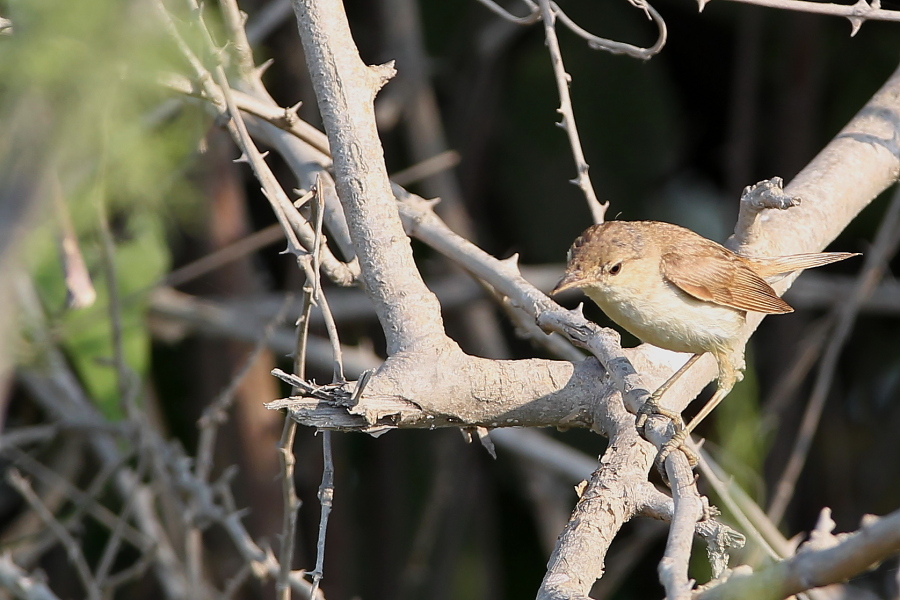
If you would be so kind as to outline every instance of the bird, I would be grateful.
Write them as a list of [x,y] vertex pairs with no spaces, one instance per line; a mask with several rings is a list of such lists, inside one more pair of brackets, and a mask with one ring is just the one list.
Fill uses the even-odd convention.
[[[671,418],[677,433],[662,449],[657,459],[658,468],[673,448],[681,447],[694,464],[695,459],[682,442],[722,400],[742,378],[745,365],[743,332],[748,313],[780,314],[793,312],[793,308],[774,291],[771,284],[790,273],[847,259],[857,253],[833,252],[767,257],[741,255],[682,226],[656,221],[609,221],[588,227],[573,243],[568,253],[564,276],[552,291],[551,296],[573,288],[582,290],[615,323],[642,341],[671,351],[693,353],[692,357],[651,395],[639,412],[638,427],[642,426],[648,415],[659,414]],[[712,397],[687,426],[683,426],[680,414],[661,408],[659,401],[665,391],[705,353],[712,354],[718,365],[717,388]]]

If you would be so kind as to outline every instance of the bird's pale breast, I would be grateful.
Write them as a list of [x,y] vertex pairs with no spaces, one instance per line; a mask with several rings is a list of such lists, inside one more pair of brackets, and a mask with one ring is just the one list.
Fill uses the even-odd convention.
[[622,287],[588,286],[583,290],[613,321],[643,341],[672,351],[699,353],[718,350],[730,350],[731,340],[737,339],[745,320],[743,311],[695,299],[664,280],[660,280],[659,285],[637,290]]

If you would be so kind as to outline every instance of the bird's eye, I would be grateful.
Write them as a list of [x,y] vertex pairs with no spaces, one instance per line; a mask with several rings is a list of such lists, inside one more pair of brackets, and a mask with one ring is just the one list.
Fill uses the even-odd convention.
[[621,263],[619,262],[620,263],[616,263],[609,267],[609,273],[612,275],[617,275],[621,270]]

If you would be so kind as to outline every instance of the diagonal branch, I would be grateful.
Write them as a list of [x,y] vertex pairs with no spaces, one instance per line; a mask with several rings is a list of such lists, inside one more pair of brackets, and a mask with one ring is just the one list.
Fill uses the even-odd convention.
[[439,347],[452,352],[455,346],[444,333],[439,303],[425,285],[415,266],[411,246],[401,224],[393,198],[374,117],[374,98],[378,91],[395,73],[392,64],[370,67],[363,63],[353,42],[342,4],[336,1],[294,0],[294,6],[304,50],[332,153],[336,185],[360,262],[366,290],[374,304],[386,338],[389,355],[416,348]]

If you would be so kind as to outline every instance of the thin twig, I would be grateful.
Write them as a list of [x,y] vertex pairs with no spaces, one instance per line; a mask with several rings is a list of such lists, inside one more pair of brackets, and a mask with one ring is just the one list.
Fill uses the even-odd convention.
[[571,77],[565,70],[555,28],[556,14],[551,6],[550,0],[538,0],[543,21],[546,41],[550,53],[560,100],[560,106],[558,111],[562,116],[561,126],[567,133],[578,173],[576,178],[572,182],[580,188],[584,194],[595,223],[602,223],[609,203],[601,204],[596,196],[588,173],[589,167],[585,159],[574,117],[574,113],[569,92]]
[[334,470],[331,447],[331,432],[326,430],[322,432],[323,452],[323,474],[318,496],[321,507],[316,564],[314,571],[310,573],[313,583],[311,595],[315,595],[323,576],[323,572],[325,552],[326,531],[329,517],[333,505],[334,489]]
[[227,30],[234,52],[237,57],[237,66],[242,78],[252,78],[256,70],[250,42],[245,31],[245,24],[247,15],[240,10],[236,0],[220,0],[219,4],[223,21]]
[[248,563],[244,563],[238,572],[238,573],[228,580],[222,593],[222,600],[232,600],[244,584],[252,573],[251,565]]
[[693,581],[688,578],[688,570],[695,527],[697,522],[703,517],[703,503],[697,490],[693,474],[684,454],[680,452],[673,452],[666,460],[666,469],[668,478],[671,483],[672,496],[674,503],[674,512],[669,531],[665,552],[658,566],[659,578],[665,589],[667,600],[682,600],[690,598],[693,585]]
[[[166,324],[172,324],[179,330],[198,330],[215,337],[223,337],[246,341],[253,345],[259,340],[260,332],[266,325],[262,319],[268,316],[248,318],[248,311],[239,307],[178,292],[169,288],[161,288],[151,295],[150,312],[162,325],[161,330],[164,337]],[[341,353],[345,370],[349,376],[354,378],[364,371],[378,366],[382,361],[371,348],[359,347],[342,347]],[[307,360],[308,367],[330,372],[334,368],[333,345],[330,341],[318,336],[309,337]],[[274,351],[283,355],[292,355],[296,347],[296,328],[281,327],[276,329],[268,341],[268,346]]]
[[[325,200],[323,195],[317,193],[314,199],[315,234],[316,240],[313,248],[311,265],[308,261],[299,261],[304,270],[312,269],[306,273],[313,285],[313,301],[320,308],[326,327],[328,337],[331,343],[334,363],[333,368],[333,383],[341,383],[345,381],[344,374],[342,352],[336,323],[331,312],[329,304],[321,288],[320,263],[320,251],[324,243],[323,229],[325,210]],[[317,189],[323,187],[322,175],[317,180]]]
[[[101,590],[108,587],[109,574],[118,555],[128,522],[135,508],[136,497],[126,498],[125,504],[120,512],[119,517],[111,531],[95,573],[97,587]],[[148,466],[148,453],[142,452],[139,457],[136,473],[138,480],[143,478]]]
[[[268,323],[256,341],[256,345],[246,357],[242,366],[219,395],[204,411],[198,422],[200,435],[195,463],[195,475],[198,481],[206,483],[212,470],[213,456],[218,430],[226,421],[238,389],[257,362],[260,355],[268,346],[270,339],[280,323],[284,320],[286,314],[293,301],[293,294],[287,294],[274,318]],[[196,523],[192,523],[185,540],[189,570],[192,575],[191,581],[195,591],[199,591],[203,549],[201,532]],[[193,512],[199,507],[192,507]]]
[[[284,509],[281,537],[281,547],[279,555],[280,567],[276,581],[276,595],[281,600],[290,600],[291,587],[290,583],[291,567],[293,559],[294,541],[296,533],[297,514],[301,504],[295,492],[294,471],[295,458],[293,452],[293,448],[297,426],[297,422],[292,419],[289,412],[286,412],[282,436],[278,446],[279,454],[282,465],[282,484]],[[316,589],[315,582],[310,595],[314,596]]]
[[[319,157],[323,165],[330,165],[330,151],[327,137],[320,131],[296,115],[297,106],[284,108],[266,100],[261,99],[239,90],[232,90],[233,98],[238,108],[249,115],[255,116],[309,144]],[[224,108],[224,101],[218,88],[213,81],[204,82],[203,89],[198,90],[193,82],[186,77],[176,74],[168,74],[162,78],[161,84],[171,90],[190,97],[199,98],[214,106],[220,114]]]
[[630,535],[617,545],[615,550],[606,562],[606,569],[604,575],[591,589],[591,600],[605,600],[612,598],[631,573],[653,548],[663,536],[666,529],[664,525],[656,521],[644,520],[636,523]]
[[[667,38],[667,27],[661,15],[645,0],[628,0],[632,5],[643,10],[649,19],[653,20],[657,26],[658,32],[657,40],[653,46],[645,48],[600,37],[592,34],[578,25],[554,2],[550,3],[552,10],[560,22],[572,32],[587,41],[589,47],[596,50],[602,50],[615,54],[623,54],[643,60],[647,60],[660,52],[665,45]],[[499,16],[512,23],[525,26],[533,24],[541,19],[541,8],[530,0],[524,0],[529,9],[530,13],[522,17],[516,17],[492,0],[476,0],[480,3]]]
[[777,380],[771,392],[762,404],[762,416],[760,427],[761,431],[768,431],[773,428],[780,415],[794,396],[818,360],[823,350],[827,347],[828,335],[833,329],[836,311],[832,311],[829,315],[811,324],[808,331],[800,342],[794,355],[791,364]]
[[43,522],[54,534],[66,550],[68,558],[72,562],[87,597],[91,600],[100,600],[101,594],[85,557],[77,542],[66,529],[44,505],[27,480],[21,475],[17,469],[13,468],[7,473],[7,479],[38,515]]
[[[881,9],[879,0],[874,0],[870,3],[865,0],[859,0],[851,5],[844,5],[829,3],[822,3],[803,0],[732,0],[744,3],[773,8],[848,18],[851,24],[851,36],[855,36],[862,25],[866,20],[900,21],[900,12],[896,11]],[[698,0],[701,12],[710,0]]]
[[142,577],[153,561],[153,552],[145,552],[130,566],[118,571],[107,579],[105,592],[108,597],[115,597],[115,593],[117,588],[135,579]]
[[[125,414],[131,415],[134,409],[128,383],[131,378],[124,354],[123,343],[121,305],[119,297],[117,271],[115,261],[115,245],[108,218],[105,202],[105,182],[101,180],[97,194],[96,205],[101,242],[102,260],[107,287],[109,319],[111,327],[111,339],[113,351],[113,359],[116,371],[119,402]],[[100,168],[100,178],[105,178],[104,168]],[[101,160],[105,164],[106,160],[103,156]]]
[[[301,505],[296,493],[294,478],[295,458],[293,452],[297,423],[286,411],[282,435],[278,448],[282,469],[283,516],[281,537],[280,568],[276,583],[276,594],[280,600],[290,600],[290,585],[289,580],[293,559],[294,543],[296,532],[297,513]],[[305,378],[306,357],[308,336],[309,319],[313,303],[314,283],[307,278],[304,283],[301,315],[296,324],[296,345],[294,359],[294,372],[300,380]],[[299,394],[299,388],[293,387],[292,394]]]
[[877,286],[887,268],[890,258],[895,254],[900,243],[900,187],[898,187],[880,225],[871,249],[866,255],[865,262],[853,293],[841,306],[833,334],[824,353],[818,369],[816,380],[791,453],[777,485],[767,514],[774,523],[780,522],[793,495],[796,484],[807,458],[826,401],[833,382],[838,360],[847,338],[851,332],[862,303]]
[[649,19],[653,20],[657,26],[658,32],[657,40],[653,46],[645,48],[596,36],[577,25],[555,2],[551,2],[552,8],[558,20],[571,31],[588,42],[589,47],[596,50],[603,50],[615,54],[623,54],[643,60],[648,60],[660,52],[666,44],[667,38],[667,27],[661,15],[645,0],[628,0],[632,5],[643,10]]
[[177,287],[259,250],[274,243],[284,239],[284,231],[280,224],[275,223],[201,257],[170,272],[159,282],[153,286],[166,285]]
[[774,524],[768,519],[763,511],[733,480],[725,480],[722,469],[703,448],[695,449],[700,459],[699,468],[705,479],[717,494],[733,517],[743,529],[765,552],[768,556],[776,560],[787,557],[792,553],[792,549]]
[[460,161],[460,156],[458,152],[454,150],[446,150],[440,153],[408,167],[391,175],[391,180],[398,185],[405,186],[415,183],[452,168],[458,165]]
[[[333,503],[334,491],[334,471],[331,446],[331,431],[322,431],[323,460],[323,473],[318,495],[321,509],[317,545],[316,567],[312,573],[312,595],[314,596],[324,575],[324,558],[327,526]],[[318,252],[314,252],[312,258],[311,271],[314,298],[323,313],[329,338],[332,344],[334,360],[333,383],[340,384],[344,382],[342,354],[336,326],[325,296],[321,289],[318,258]],[[322,194],[316,194],[315,202],[316,232],[318,241],[322,239],[322,227],[325,208]],[[322,185],[321,178],[317,185],[317,189]],[[308,265],[308,261],[303,261],[304,268]]]
[[[0,587],[11,592],[18,598],[25,600],[60,600],[41,579],[30,575],[15,564],[7,552],[0,556]],[[4,19],[0,19],[1,26]]]
[[0,437],[0,453],[10,448],[14,448],[40,442],[45,442],[56,438],[59,434],[62,427],[57,424],[46,424],[44,425],[39,425],[20,427],[14,430],[4,430],[2,437]]
[[294,298],[292,294],[287,294],[276,314],[267,324],[254,347],[245,358],[241,367],[214,401],[207,406],[198,422],[200,433],[197,452],[195,472],[198,479],[202,481],[208,481],[212,467],[213,455],[218,428],[227,421],[229,411],[238,389],[263,351],[268,347],[270,339],[276,330],[278,325],[284,320],[287,312],[293,303]]
[[530,25],[537,22],[540,18],[540,10],[533,2],[526,0],[525,2],[529,7],[529,14],[519,17],[512,14],[492,0],[476,0],[481,4],[499,16],[508,21],[520,25]]
[[[16,466],[33,477],[55,486],[61,486],[74,505],[74,510],[68,515],[66,520],[73,523],[80,521],[85,513],[110,530],[116,529],[122,521],[120,517],[97,501],[96,498],[106,487],[110,478],[123,463],[102,469],[85,491],[80,490],[69,481],[35,459],[30,455],[15,448],[6,448],[3,453],[12,458]],[[124,522],[123,534],[130,544],[142,552],[149,553],[153,546],[153,540]]]

